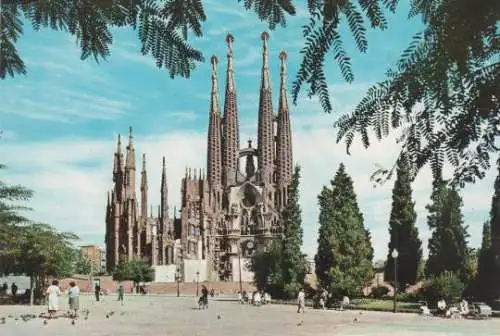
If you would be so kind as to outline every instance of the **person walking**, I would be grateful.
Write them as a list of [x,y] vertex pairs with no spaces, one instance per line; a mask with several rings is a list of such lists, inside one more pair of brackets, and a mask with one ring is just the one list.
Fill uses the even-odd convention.
[[201,290],[202,294],[203,308],[206,309],[208,308],[208,295],[209,293],[207,287],[204,285],[202,285],[202,289]]
[[118,290],[118,301],[120,301],[122,306],[124,303],[124,288],[123,284],[120,283]]
[[69,301],[69,305],[70,313],[72,318],[77,318],[78,314],[79,306],[79,296],[80,292],[79,288],[76,284],[76,283],[72,281],[69,283],[70,287],[68,291]]
[[48,287],[46,293],[48,296],[48,308],[49,318],[51,319],[55,317],[55,315],[59,308],[59,297],[61,294],[59,287],[59,283],[58,280],[52,280],[52,285]]
[[100,289],[101,291],[100,285],[96,283],[95,288],[95,297],[97,302],[101,301],[100,300]]
[[298,307],[297,313],[301,313],[299,312],[305,313],[305,293],[303,288],[301,288],[299,292],[297,297]]

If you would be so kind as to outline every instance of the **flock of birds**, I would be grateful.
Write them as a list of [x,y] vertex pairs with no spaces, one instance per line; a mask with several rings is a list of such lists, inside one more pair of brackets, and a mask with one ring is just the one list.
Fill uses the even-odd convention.
[[[44,320],[43,323],[44,325],[48,325],[50,318],[46,313],[41,313],[40,315],[30,314],[22,314],[18,316],[9,315],[6,317],[0,317],[0,324],[6,324],[8,319],[11,319],[15,321],[21,320],[25,322],[38,319],[39,318]],[[64,314],[59,317],[71,318],[71,324],[75,326],[77,318],[68,313]],[[87,308],[82,311],[82,316],[84,320],[88,320],[90,312]],[[108,318],[112,317],[115,313],[114,310],[106,313],[105,317]],[[120,315],[123,316],[126,312],[121,312]]]
[[[0,317],[0,324],[6,324],[8,319],[12,319],[16,321],[20,319],[25,322],[26,322],[40,318],[44,319],[43,325],[48,325],[50,317],[45,313],[41,313],[40,315],[28,314],[22,314],[18,316],[9,315],[6,317]],[[71,318],[71,324],[75,326],[77,318],[74,317],[68,312],[61,317]],[[87,309],[82,310],[82,315],[84,320],[88,320],[90,313],[91,312]],[[111,311],[106,313],[105,317],[108,319],[115,315],[115,311]],[[303,326],[304,322],[302,319],[297,325],[297,327]],[[223,317],[219,313],[216,318],[219,320]],[[358,322],[358,318],[354,317],[352,322]],[[125,311],[120,313],[121,316],[125,315]],[[362,311],[357,314],[362,315]]]

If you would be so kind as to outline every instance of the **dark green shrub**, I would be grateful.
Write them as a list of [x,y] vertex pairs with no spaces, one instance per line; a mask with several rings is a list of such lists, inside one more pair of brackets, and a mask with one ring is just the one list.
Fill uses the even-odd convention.
[[436,302],[442,298],[448,303],[458,300],[462,295],[464,291],[465,286],[458,277],[454,274],[450,272],[445,272],[440,275],[436,277],[432,277],[425,281],[423,287],[421,296],[430,302]]
[[370,294],[371,297],[377,299],[387,296],[389,292],[389,289],[386,287],[382,286],[378,286],[378,287],[373,288],[371,293]]

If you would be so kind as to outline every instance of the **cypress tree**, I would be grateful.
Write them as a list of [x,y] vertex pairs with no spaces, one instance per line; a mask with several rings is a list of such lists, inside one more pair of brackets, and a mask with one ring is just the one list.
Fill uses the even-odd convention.
[[364,226],[363,217],[359,209],[352,180],[345,170],[344,164],[340,164],[338,171],[330,184],[330,188],[324,187],[318,197],[320,207],[319,224],[318,250],[315,259],[317,278],[321,286],[337,295],[359,295],[362,289],[373,277],[372,259],[373,252],[369,239],[369,235]]
[[493,282],[492,287],[492,295],[496,297],[500,297],[500,226],[500,156],[497,162],[498,172],[494,185],[494,192],[490,212],[490,224],[491,246],[490,259],[488,269],[491,270],[490,276]]
[[388,254],[384,278],[388,281],[394,281],[394,261],[391,254],[394,249],[397,249],[399,253],[398,259],[397,276],[399,287],[404,288],[406,284],[413,284],[417,281],[419,265],[422,255],[421,241],[418,236],[418,229],[416,226],[417,215],[414,208],[416,203],[412,200],[412,189],[408,166],[406,159],[404,157],[397,162],[397,176],[392,193],[392,206],[389,224],[389,229],[390,241],[388,245]]
[[283,239],[274,241],[268,247],[265,251],[261,251],[253,255],[250,264],[250,268],[254,273],[254,280],[258,288],[268,290],[273,297],[284,298],[291,298],[295,297],[298,291],[303,284],[307,271],[307,264],[304,256],[301,251],[303,237],[301,213],[299,201],[300,167],[296,166],[294,172],[291,185],[288,190],[289,194],[288,202],[282,214],[284,228]]
[[455,273],[464,283],[468,280],[467,264],[469,259],[468,254],[467,239],[469,236],[467,232],[467,227],[463,225],[463,217],[461,211],[462,203],[462,199],[457,190],[453,187],[447,187],[444,181],[435,184],[432,197],[434,202],[428,207],[430,213],[429,218],[429,227],[434,230],[428,244],[429,256],[426,266],[426,276],[438,276],[447,271]]
[[495,289],[495,283],[494,279],[495,269],[495,264],[492,251],[490,222],[486,221],[483,225],[482,238],[482,243],[479,252],[477,272],[473,287],[473,295],[482,299],[490,299],[494,297]]
[[284,285],[284,292],[287,297],[294,297],[300,288],[299,287],[303,285],[305,276],[307,272],[306,262],[301,250],[303,238],[301,211],[299,200],[300,166],[296,166],[294,172],[292,182],[289,188],[289,196],[287,206],[283,212],[284,230],[284,237],[282,241],[282,270]]

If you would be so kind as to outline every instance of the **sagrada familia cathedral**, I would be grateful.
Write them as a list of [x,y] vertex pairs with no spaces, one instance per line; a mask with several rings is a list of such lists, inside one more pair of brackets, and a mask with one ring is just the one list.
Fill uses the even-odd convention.
[[208,125],[206,174],[200,170],[198,174],[189,169],[181,182],[181,206],[179,219],[175,210],[173,218],[169,218],[169,213],[166,165],[164,156],[161,183],[161,200],[156,217],[148,207],[148,184],[145,155],[143,155],[140,185],[140,201],[136,191],[136,158],[131,128],[124,161],[121,139],[119,135],[114,160],[113,177],[114,187],[108,195],[106,214],[106,229],[107,269],[113,269],[120,259],[130,260],[138,258],[147,261],[152,265],[180,265],[187,260],[205,260],[207,280],[218,281],[235,281],[235,260],[250,257],[256,250],[264,248],[272,239],[280,239],[283,229],[281,214],[287,203],[288,190],[292,177],[292,138],[286,87],[286,53],[282,51],[279,55],[281,61],[280,84],[277,113],[274,114],[269,65],[269,36],[265,31],[262,35],[262,69],[258,110],[258,131],[256,148],[249,140],[247,148],[240,148],[240,140],[237,99],[233,61],[233,35],[227,35],[227,61],[225,93],[222,115],[218,95],[217,56],[211,57],[211,93]]

